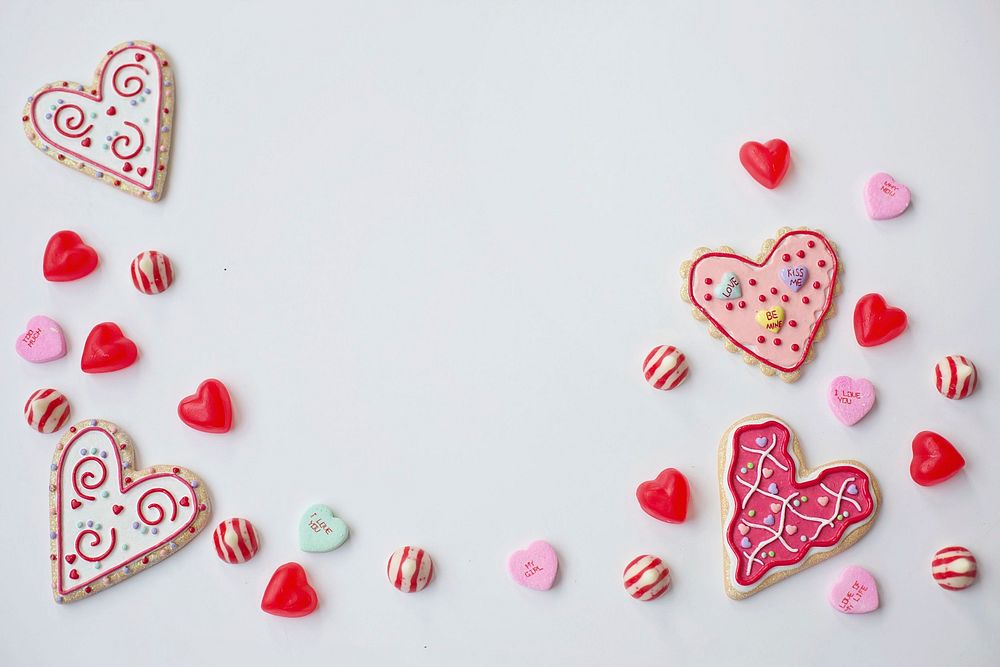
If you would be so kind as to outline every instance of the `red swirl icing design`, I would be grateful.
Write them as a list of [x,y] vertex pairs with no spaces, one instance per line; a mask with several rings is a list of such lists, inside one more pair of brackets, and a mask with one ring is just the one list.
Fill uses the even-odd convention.
[[737,562],[731,565],[734,581],[741,586],[754,586],[777,567],[795,566],[816,550],[832,548],[856,527],[869,521],[877,505],[870,476],[865,470],[847,463],[835,463],[803,478],[799,477],[799,463],[790,452],[791,434],[788,428],[776,419],[759,423],[748,423],[736,428],[727,442],[729,463],[725,484],[731,518],[725,527],[725,536],[731,555]]
[[[104,462],[99,458],[95,456],[87,456],[78,461],[74,467],[72,473],[72,482],[74,490],[79,497],[88,500],[92,501],[97,498],[81,491],[81,487],[88,490],[94,490],[99,488],[107,480],[107,468]],[[100,479],[96,482],[91,481],[97,475],[89,470],[85,470],[81,471],[84,466],[90,464],[91,462],[96,463],[100,470]]]
[[126,134],[122,134],[114,138],[111,144],[111,149],[114,155],[119,158],[125,160],[131,159],[138,155],[142,150],[145,144],[145,140],[141,129],[134,123],[127,121],[123,125],[135,131],[137,138],[136,146],[131,152],[125,153],[119,151],[118,146],[119,142],[124,142],[124,148],[129,148],[132,143],[131,137]]
[[[143,90],[144,82],[142,78],[134,73],[128,76],[119,84],[119,75],[129,69],[136,68],[148,75],[149,71],[144,67],[136,63],[127,63],[118,67],[112,76],[112,84],[113,88],[117,94],[123,97],[128,98],[136,96]],[[134,83],[134,89],[125,91],[125,87],[132,88]]]
[[103,540],[101,535],[97,531],[90,529],[84,529],[78,535],[75,541],[75,548],[81,559],[91,562],[99,562],[105,559],[114,549],[117,542],[117,537],[116,530],[113,526],[110,530],[110,541],[106,550],[98,556],[90,556],[85,553],[82,547],[81,543],[85,537],[89,535],[93,536],[93,540],[89,545],[91,548],[98,547]]
[[[77,138],[82,137],[91,131],[94,125],[90,124],[83,128],[86,118],[86,114],[80,106],[73,104],[63,104],[57,108],[54,114],[53,124],[56,130],[64,136],[71,138]],[[71,114],[67,117],[62,117],[67,111]]]
[[[136,511],[141,521],[151,526],[158,525],[164,520],[166,513],[162,506],[158,503],[150,503],[146,508],[142,507],[144,502],[148,496],[159,493],[164,494],[171,504],[171,510],[170,521],[172,522],[176,520],[178,508],[178,504],[173,494],[162,487],[158,487],[147,490],[139,497],[136,507]],[[145,515],[146,509],[157,511],[157,518],[151,521]]]

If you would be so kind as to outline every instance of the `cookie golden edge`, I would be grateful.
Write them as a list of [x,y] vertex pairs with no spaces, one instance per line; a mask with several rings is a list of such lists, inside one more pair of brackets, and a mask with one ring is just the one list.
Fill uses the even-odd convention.
[[134,471],[132,476],[135,481],[156,473],[169,473],[178,475],[188,482],[196,482],[195,493],[199,503],[204,505],[205,509],[199,512],[188,530],[174,539],[175,548],[165,546],[147,554],[148,562],[137,560],[128,565],[130,573],[125,575],[120,568],[90,584],[91,591],[79,590],[62,596],[58,589],[58,538],[50,539],[51,586],[54,601],[59,604],[66,604],[91,597],[104,590],[133,577],[179,551],[199,534],[206,527],[211,515],[211,501],[206,485],[203,480],[190,470],[179,466],[162,464],[135,470],[136,459],[134,442],[117,424],[103,419],[87,419],[78,422],[67,429],[57,444],[53,455],[49,485],[49,517],[50,531],[55,534],[59,529],[57,516],[59,460],[64,449],[81,429],[98,428],[110,433],[119,447],[122,464],[127,463]]
[[[814,359],[816,345],[826,336],[826,321],[836,314],[836,299],[842,292],[842,281],[844,267],[838,247],[822,230],[805,227],[782,227],[777,230],[774,237],[765,240],[756,259],[738,252],[728,246],[720,246],[714,250],[707,247],[699,247],[694,250],[691,258],[681,263],[680,270],[681,280],[680,295],[683,302],[692,306],[691,311],[695,320],[706,323],[708,332],[711,337],[721,340],[725,349],[730,352],[741,355],[744,362],[749,366],[756,366],[765,377],[777,376],[786,383],[796,382],[801,376],[802,369]],[[830,306],[822,319],[818,324],[816,332],[806,356],[799,368],[792,372],[779,371],[746,353],[730,341],[721,330],[698,310],[690,300],[688,285],[691,267],[696,260],[709,252],[722,252],[736,255],[757,263],[762,263],[778,240],[786,234],[794,231],[811,231],[821,234],[830,245],[837,257],[838,267],[836,280]]]
[[[153,203],[163,200],[167,175],[171,142],[174,133],[175,115],[171,115],[171,132],[160,132],[160,141],[157,149],[156,173],[152,191],[147,191],[123,180],[116,186],[114,178],[98,177],[99,170],[88,164],[63,153],[45,143],[36,133],[31,118],[31,107],[34,97],[54,87],[82,88],[86,90],[95,90],[100,85],[101,73],[114,53],[126,48],[137,46],[150,48],[162,62],[170,63],[165,51],[155,44],[140,40],[133,40],[117,44],[106,52],[95,69],[93,80],[89,85],[67,79],[63,79],[46,84],[35,90],[25,103],[22,114],[22,123],[27,138],[38,150],[56,162],[98,180],[115,189]],[[171,81],[172,98],[171,108],[176,107],[176,80],[171,67],[170,71],[169,77],[164,71],[163,82]]]
[[[721,514],[723,564],[723,580],[727,596],[734,600],[743,600],[787,578],[837,555],[852,546],[866,534],[874,524],[882,503],[880,488],[877,479],[868,466],[856,460],[850,459],[832,460],[814,468],[808,467],[802,452],[800,442],[794,429],[782,418],[769,413],[758,413],[741,418],[730,425],[721,438],[718,450],[718,474]],[[760,420],[774,420],[786,426],[791,436],[791,453],[797,463],[796,481],[800,481],[812,475],[823,467],[839,465],[851,465],[863,470],[870,480],[874,508],[868,521],[847,535],[832,550],[813,553],[794,568],[774,573],[761,580],[758,584],[748,591],[741,591],[732,586],[728,575],[730,564],[730,557],[725,540],[726,520],[729,508],[729,500],[726,491],[725,466],[730,438],[735,430],[744,424]]]

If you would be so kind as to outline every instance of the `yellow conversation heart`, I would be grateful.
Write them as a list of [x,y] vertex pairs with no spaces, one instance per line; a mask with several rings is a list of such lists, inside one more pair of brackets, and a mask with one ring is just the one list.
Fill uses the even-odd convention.
[[784,309],[780,306],[776,305],[767,309],[758,311],[755,318],[758,324],[770,332],[775,333],[779,332],[784,323]]

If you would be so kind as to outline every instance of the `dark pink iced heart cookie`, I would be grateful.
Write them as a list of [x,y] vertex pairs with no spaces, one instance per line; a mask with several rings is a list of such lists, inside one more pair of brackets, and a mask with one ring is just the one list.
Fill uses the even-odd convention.
[[735,423],[723,437],[719,451],[724,543],[724,571],[727,594],[734,599],[743,599],[784,578],[833,556],[852,545],[871,528],[880,500],[877,483],[869,470],[856,461],[834,461],[812,469],[805,467],[797,439],[787,424],[770,415],[753,415]]
[[824,335],[824,319],[833,314],[833,299],[841,290],[839,282],[841,267],[834,245],[820,232],[806,229],[792,230],[786,228],[779,231],[777,240],[766,240],[756,261],[735,253],[731,248],[723,247],[715,251],[704,248],[696,249],[692,259],[682,263],[682,299],[692,305],[694,318],[708,322],[710,334],[723,339],[729,351],[742,353],[747,363],[757,364],[765,375],[778,375],[787,382],[797,381],[803,365],[813,357],[813,344]]

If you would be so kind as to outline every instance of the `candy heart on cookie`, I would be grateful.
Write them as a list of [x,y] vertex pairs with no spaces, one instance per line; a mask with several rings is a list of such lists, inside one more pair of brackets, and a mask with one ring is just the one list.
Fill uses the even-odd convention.
[[805,229],[792,230],[785,228],[778,231],[778,239],[766,241],[756,261],[735,253],[731,248],[723,247],[715,251],[704,248],[695,249],[692,259],[682,263],[682,299],[693,306],[692,313],[697,320],[707,321],[711,336],[723,339],[727,350],[741,354],[747,363],[756,364],[764,375],[777,375],[787,383],[799,379],[802,366],[812,359],[814,343],[825,334],[824,320],[833,314],[833,299],[840,291],[840,263],[835,247],[821,232]]
[[157,201],[161,197],[166,176],[174,103],[173,90],[174,80],[165,52],[149,42],[134,41],[121,44],[108,51],[97,68],[94,81],[88,85],[61,80],[45,85],[29,97],[23,111],[22,120],[27,137],[38,149],[58,162],[102,181],[118,189],[150,201]]
[[727,594],[734,599],[743,599],[782,579],[835,555],[853,544],[871,528],[880,500],[877,483],[868,469],[854,461],[836,461],[811,469],[805,467],[797,439],[789,426],[776,417],[761,414],[740,419],[725,433],[720,444],[719,461],[724,541],[724,574]]
[[134,446],[128,436],[112,423],[100,420],[85,420],[70,428],[57,446],[51,467],[50,484],[50,525],[52,585],[55,599],[59,603],[76,601],[123,581],[170,556],[190,541],[206,525],[210,512],[207,490],[198,477],[184,468],[162,465],[136,470]]

